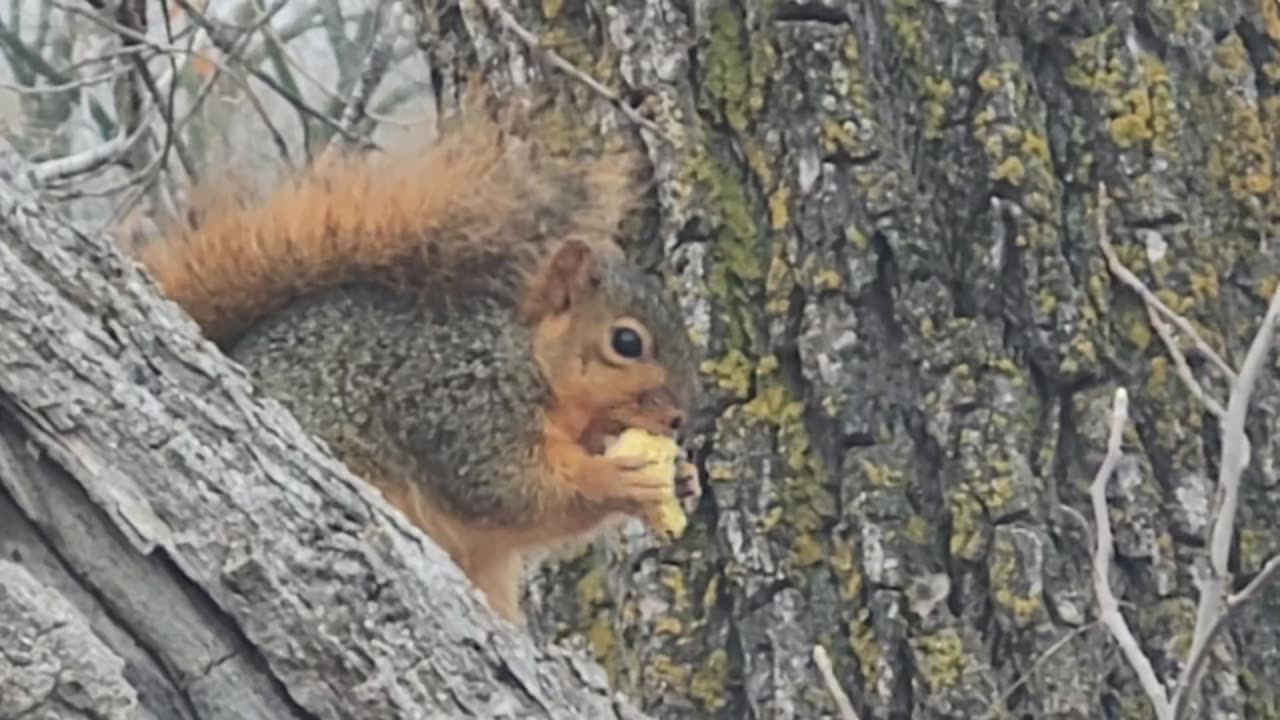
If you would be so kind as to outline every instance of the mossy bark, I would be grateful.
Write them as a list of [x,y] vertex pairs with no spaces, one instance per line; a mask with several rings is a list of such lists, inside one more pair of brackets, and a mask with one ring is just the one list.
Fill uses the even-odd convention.
[[[583,637],[619,687],[661,718],[814,718],[835,712],[810,658],[814,644],[825,645],[843,685],[865,717],[1149,717],[1140,689],[1096,617],[1091,587],[1088,485],[1103,453],[1110,397],[1118,385],[1130,392],[1133,423],[1111,497],[1119,560],[1113,578],[1126,615],[1163,678],[1175,679],[1188,645],[1219,446],[1217,424],[1184,388],[1138,298],[1109,275],[1099,248],[1096,191],[1105,181],[1114,199],[1110,233],[1121,257],[1162,299],[1189,317],[1231,363],[1240,358],[1280,277],[1274,230],[1280,69],[1280,12],[1274,2],[962,2],[583,2],[518,3],[516,17],[546,43],[656,120],[674,142],[644,136],[657,172],[655,241],[635,252],[661,256],[707,355],[698,458],[708,488],[684,540],[659,549],[638,532],[543,572],[529,598],[538,631],[551,638]],[[478,66],[496,88],[547,77],[582,105],[585,122],[626,122],[579,84],[541,66],[474,3],[422,2],[425,44],[444,86]],[[1280,630],[1274,592],[1243,614],[1206,677],[1198,717],[1280,717]],[[1280,548],[1275,378],[1261,386],[1250,423],[1253,445],[1232,564],[1243,580]],[[1224,401],[1227,386],[1192,356],[1202,383]]]

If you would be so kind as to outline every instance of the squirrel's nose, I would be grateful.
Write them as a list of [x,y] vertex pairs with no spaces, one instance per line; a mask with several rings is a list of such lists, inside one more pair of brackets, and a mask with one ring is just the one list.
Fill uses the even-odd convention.
[[670,429],[674,432],[678,432],[683,425],[684,419],[684,412],[676,412],[672,417],[669,423]]

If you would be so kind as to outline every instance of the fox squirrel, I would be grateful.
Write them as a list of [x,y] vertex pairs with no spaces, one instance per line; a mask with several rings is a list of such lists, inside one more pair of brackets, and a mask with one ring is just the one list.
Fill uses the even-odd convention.
[[639,196],[632,156],[614,152],[594,159],[553,157],[515,139],[507,125],[485,115],[467,120],[419,154],[327,160],[257,203],[222,196],[191,211],[192,221],[140,250],[140,259],[166,295],[186,310],[212,341],[249,370],[259,387],[285,405],[303,425],[449,553],[498,614],[521,625],[520,580],[527,556],[565,541],[586,539],[621,517],[648,517],[674,493],[685,500],[700,493],[696,469],[682,460],[675,475],[646,472],[647,459],[605,453],[607,442],[629,428],[674,438],[695,400],[697,362],[680,315],[658,281],[629,262],[612,238],[624,214]]

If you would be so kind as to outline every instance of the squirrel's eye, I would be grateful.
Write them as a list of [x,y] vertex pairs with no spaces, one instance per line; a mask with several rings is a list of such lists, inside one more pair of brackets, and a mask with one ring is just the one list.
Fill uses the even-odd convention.
[[639,334],[631,328],[621,327],[613,330],[611,341],[612,349],[620,356],[627,359],[636,359],[642,357],[644,350],[644,343]]

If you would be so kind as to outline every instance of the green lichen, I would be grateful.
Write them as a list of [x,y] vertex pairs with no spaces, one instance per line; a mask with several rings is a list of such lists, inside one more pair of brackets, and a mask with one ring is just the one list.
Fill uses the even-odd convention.
[[905,535],[908,540],[916,545],[927,546],[931,540],[931,527],[926,519],[919,515],[912,515],[908,518],[905,528]]
[[903,486],[904,476],[900,469],[894,465],[876,463],[866,458],[860,458],[858,464],[867,483],[873,487],[885,489]]
[[683,612],[688,610],[689,606],[688,590],[683,568],[669,565],[664,565],[661,573],[660,582],[667,590],[670,596],[670,607],[677,612]]
[[1017,550],[1012,541],[1006,538],[998,538],[993,545],[989,568],[992,596],[996,603],[1007,610],[1018,627],[1027,627],[1040,619],[1044,609],[1041,597],[1035,594],[1025,594],[1018,592],[1017,586],[1024,573],[1019,569]]
[[822,546],[812,534],[799,534],[793,540],[790,555],[793,565],[797,567],[807,567],[817,565],[822,559],[824,554]]
[[956,687],[963,678],[966,666],[966,657],[962,640],[954,628],[947,628],[937,632],[912,639],[911,644],[922,676],[932,689],[938,690]]
[[708,712],[717,712],[727,705],[728,654],[724,649],[716,649],[707,655],[692,674],[689,683],[689,695]]
[[891,0],[885,4],[885,19],[899,47],[910,63],[918,67],[923,61],[923,21],[920,0]]
[[993,180],[1002,181],[1006,181],[1016,186],[1021,184],[1026,172],[1023,163],[1017,157],[1011,156],[1006,158],[992,170],[991,176]]
[[726,314],[724,318],[728,343],[734,347],[748,347],[756,337],[752,292],[765,277],[765,269],[761,257],[761,240],[742,176],[736,169],[701,150],[689,162],[687,176],[693,184],[704,188],[709,202],[709,209],[718,215],[719,224],[713,245],[714,262],[709,272],[708,287],[712,294],[720,300]]
[[850,647],[854,655],[858,659],[865,684],[865,688],[868,693],[875,693],[877,684],[880,678],[883,655],[872,624],[869,610],[861,607],[849,627]]
[[946,103],[954,94],[954,89],[949,79],[927,77],[922,80],[924,91],[924,98],[922,110],[924,135],[929,139],[939,139],[946,117]]
[[1273,135],[1262,114],[1264,108],[1251,100],[1249,94],[1233,90],[1252,83],[1252,70],[1243,41],[1237,34],[1231,33],[1219,44],[1214,53],[1215,64],[1207,74],[1215,91],[1200,99],[1196,105],[1211,115],[1207,119],[1221,130],[1211,135],[1206,169],[1210,178],[1227,184],[1230,197],[1238,201],[1246,201],[1251,197],[1270,193],[1273,188],[1273,159],[1275,151]]
[[772,230],[779,231],[785,228],[789,221],[788,203],[790,196],[790,190],[785,185],[777,188],[769,197],[770,226]]
[[752,383],[754,364],[745,354],[735,348],[730,350],[722,358],[703,361],[701,368],[702,372],[712,377],[720,388],[732,394],[735,398],[744,399],[748,397]]
[[981,505],[968,490],[963,488],[952,492],[948,497],[951,520],[951,532],[949,542],[949,548],[952,555],[965,560],[974,561],[979,560],[986,547],[985,532],[985,515]]
[[722,5],[711,14],[709,43],[705,58],[704,85],[711,96],[719,102],[722,111],[731,128],[740,133],[747,129],[750,119],[763,108],[765,87],[777,62],[776,52],[765,37],[753,39],[732,5]]
[[674,662],[668,655],[658,653],[644,670],[647,685],[661,687],[665,684],[668,690],[677,693],[685,693],[688,689],[691,671],[688,667]]
[[795,274],[782,253],[782,248],[779,243],[774,250],[765,281],[765,310],[767,314],[777,317],[784,316],[790,308],[791,302],[791,292],[796,283]]
[[838,538],[833,541],[831,557],[828,563],[838,582],[837,589],[842,600],[851,600],[859,596],[862,587],[863,579],[856,564],[852,545],[846,540]]
[[620,660],[618,639],[608,612],[601,610],[608,600],[603,567],[595,567],[583,576],[577,583],[577,608],[576,627],[582,628],[591,652],[595,659],[603,665],[611,680],[615,679]]

